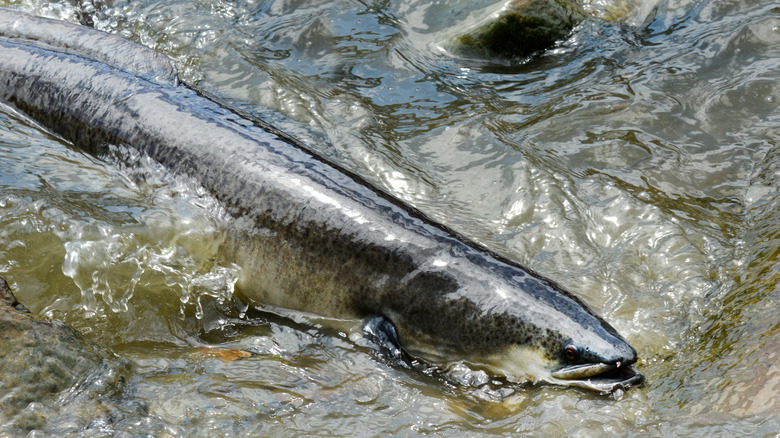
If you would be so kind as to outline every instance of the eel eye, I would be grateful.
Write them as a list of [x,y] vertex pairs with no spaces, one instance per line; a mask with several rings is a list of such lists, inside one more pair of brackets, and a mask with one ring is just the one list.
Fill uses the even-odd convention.
[[567,345],[564,350],[566,358],[572,361],[578,358],[579,354],[579,352],[578,348],[574,345]]

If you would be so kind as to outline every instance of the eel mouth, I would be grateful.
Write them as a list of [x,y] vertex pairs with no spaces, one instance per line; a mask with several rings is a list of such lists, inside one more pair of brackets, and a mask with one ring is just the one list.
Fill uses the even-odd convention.
[[555,383],[568,386],[572,386],[590,390],[605,394],[611,393],[619,389],[626,390],[633,386],[640,386],[644,381],[644,376],[636,371],[632,365],[617,363],[605,363],[583,364],[564,367],[550,373]]

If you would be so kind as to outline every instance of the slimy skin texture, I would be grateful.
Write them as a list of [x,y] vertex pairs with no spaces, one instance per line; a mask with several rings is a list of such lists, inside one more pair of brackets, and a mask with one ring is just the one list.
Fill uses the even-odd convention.
[[260,122],[247,119],[185,86],[154,82],[81,57],[13,41],[0,41],[0,101],[10,104],[88,152],[100,155],[108,144],[124,144],[136,148],[172,170],[194,177],[221,202],[238,223],[224,245],[224,255],[243,267],[238,291],[254,305],[270,305],[336,317],[384,316],[396,327],[400,343],[407,352],[435,361],[461,360],[516,381],[542,380],[565,384],[575,381],[553,377],[563,366],[582,365],[577,378],[588,377],[594,363],[612,370],[636,362],[636,351],[609,325],[582,302],[555,283],[471,243],[369,185],[356,176],[311,154]]
[[89,27],[77,26],[67,22],[39,17],[0,7],[0,35],[8,39],[28,40],[44,47],[48,46],[60,51],[76,53],[78,56],[98,61],[122,70],[132,72],[136,75],[157,83],[178,84],[177,69],[171,60],[160,53],[133,42]]

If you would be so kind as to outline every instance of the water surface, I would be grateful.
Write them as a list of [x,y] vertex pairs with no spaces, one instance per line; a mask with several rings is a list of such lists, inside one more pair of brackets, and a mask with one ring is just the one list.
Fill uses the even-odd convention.
[[[239,268],[219,258],[219,234],[230,223],[216,202],[194,184],[120,148],[104,160],[82,154],[5,107],[0,111],[0,271],[30,310],[58,318],[132,366],[112,398],[84,395],[45,407],[61,419],[47,422],[48,433],[295,436],[302,435],[543,435],[764,436],[780,432],[780,322],[778,311],[780,264],[780,8],[768,1],[679,0],[632,4],[613,15],[615,3],[589,2],[598,17],[585,21],[561,46],[524,61],[457,59],[446,54],[448,35],[491,3],[447,1],[141,1],[84,3],[21,1],[1,2],[33,13],[87,23],[143,43],[174,58],[183,79],[273,123],[303,143],[465,235],[562,283],[592,306],[638,349],[645,387],[607,397],[562,387],[507,384],[455,363],[449,370],[406,370],[386,365],[360,336],[358,323],[268,309],[246,309],[234,299],[233,286]],[[227,363],[204,352],[204,346],[246,350],[254,356]]]

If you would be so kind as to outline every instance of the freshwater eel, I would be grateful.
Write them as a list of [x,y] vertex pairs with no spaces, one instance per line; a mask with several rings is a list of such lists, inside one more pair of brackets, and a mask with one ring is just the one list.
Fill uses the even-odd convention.
[[[233,238],[227,240],[223,253],[242,267],[236,291],[253,304],[280,307],[340,318],[383,317],[391,323],[405,352],[437,363],[459,361],[515,382],[542,382],[579,387],[605,393],[642,383],[643,377],[632,368],[638,353],[607,323],[584,303],[553,281],[473,243],[382,192],[350,172],[311,153],[268,125],[232,110],[177,81],[155,80],[155,71],[138,74],[125,59],[147,60],[156,55],[153,50],[95,30],[59,22],[59,35],[52,39],[35,34],[47,20],[0,8],[0,18],[29,21],[34,25],[18,25],[4,39],[0,29],[0,99],[91,154],[104,155],[110,143],[134,147],[173,171],[193,177],[216,197],[236,220]],[[110,42],[112,37],[122,42],[125,52],[118,62],[102,62],[91,41]],[[69,41],[68,32],[78,34],[78,46],[57,41]],[[80,45],[91,47],[83,56]]]

